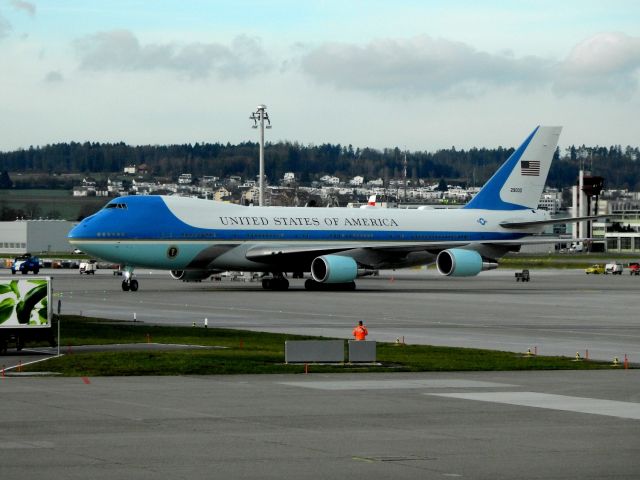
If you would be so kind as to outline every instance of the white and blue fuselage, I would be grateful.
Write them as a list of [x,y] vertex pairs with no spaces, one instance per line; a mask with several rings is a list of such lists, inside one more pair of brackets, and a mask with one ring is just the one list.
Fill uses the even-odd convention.
[[[266,267],[264,263],[237,256],[222,255],[231,249],[242,246],[253,248],[278,248],[279,244],[295,251],[295,247],[317,248],[323,250],[350,248],[387,249],[409,247],[412,252],[418,250],[421,244],[430,245],[437,254],[437,246],[463,246],[467,244],[514,241],[535,233],[542,227],[514,230],[501,227],[500,222],[512,220],[547,220],[546,212],[528,210],[519,213],[485,210],[447,209],[423,210],[370,208],[358,209],[330,208],[250,207],[191,198],[164,196],[133,196],[114,199],[100,212],[85,220],[69,234],[70,241],[79,248],[103,259],[134,266],[175,270],[205,267],[211,269],[261,271]],[[196,263],[200,252],[216,247],[221,254],[206,265]],[[172,247],[178,250],[167,253]]]

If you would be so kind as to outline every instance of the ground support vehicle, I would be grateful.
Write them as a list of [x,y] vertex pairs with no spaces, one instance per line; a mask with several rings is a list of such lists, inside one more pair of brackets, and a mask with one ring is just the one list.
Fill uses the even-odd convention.
[[588,274],[605,274],[605,267],[601,264],[595,264],[585,269],[585,273]]
[[525,269],[521,271],[523,272],[517,272],[515,273],[515,277],[517,282],[521,281],[524,282],[529,282],[530,280],[530,274],[528,269]]
[[80,263],[79,269],[79,273],[82,274],[95,274],[97,269],[97,264],[95,260],[87,260],[89,261],[84,261]]
[[616,262],[612,262],[605,265],[605,274],[620,275],[622,275],[624,268],[622,264]]
[[18,272],[25,274],[32,272],[37,275],[39,271],[40,267],[40,262],[39,258],[27,253],[15,258],[11,266],[11,270],[14,275]]
[[636,262],[630,262],[628,266],[630,274],[631,275],[640,275],[640,263]]

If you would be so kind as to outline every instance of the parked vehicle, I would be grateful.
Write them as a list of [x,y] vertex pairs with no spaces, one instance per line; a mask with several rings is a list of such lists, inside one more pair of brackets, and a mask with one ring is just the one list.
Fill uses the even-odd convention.
[[37,275],[39,271],[40,267],[40,262],[39,258],[27,253],[15,258],[11,267],[12,274],[16,274],[18,272],[25,274],[32,272]]
[[588,274],[604,274],[605,272],[605,267],[601,264],[595,264],[585,269],[585,273]]
[[79,266],[79,273],[82,274],[95,274],[97,269],[97,265],[95,260],[88,260],[86,261],[82,261]]
[[5,354],[10,346],[14,344],[17,351],[21,351],[27,343],[47,341],[52,347],[56,345],[53,328],[51,328],[52,320],[51,295],[51,285],[50,278],[23,279],[11,280],[6,277],[0,280],[0,355]]
[[582,242],[575,242],[573,243],[572,243],[570,248],[569,249],[569,253],[579,253],[583,252],[584,248]]
[[616,262],[612,262],[605,265],[605,274],[620,275],[623,273],[624,268],[622,264]]
[[640,263],[636,262],[630,262],[628,266],[630,273],[630,275],[640,275]]
[[525,269],[520,272],[516,272],[515,275],[516,281],[529,282],[530,280],[530,274],[528,269]]

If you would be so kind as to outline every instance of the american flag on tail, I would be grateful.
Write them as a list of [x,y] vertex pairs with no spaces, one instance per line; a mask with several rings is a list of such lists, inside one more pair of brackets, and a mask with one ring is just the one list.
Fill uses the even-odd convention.
[[520,162],[521,170],[521,175],[526,176],[540,176],[540,161],[530,160],[524,160]]

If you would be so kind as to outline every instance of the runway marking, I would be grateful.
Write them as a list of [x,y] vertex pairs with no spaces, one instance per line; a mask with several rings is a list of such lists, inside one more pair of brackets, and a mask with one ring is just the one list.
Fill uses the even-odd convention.
[[0,443],[0,450],[32,449],[50,449],[55,447],[55,443],[50,441],[5,441]]
[[427,395],[497,403],[565,411],[640,420],[640,404],[638,403],[558,395],[533,392],[473,392],[469,393],[435,393]]
[[466,380],[449,379],[436,379],[432,380],[380,380],[332,381],[307,381],[285,382],[278,382],[279,384],[284,385],[315,389],[336,391],[343,390],[374,390],[397,389],[413,389],[430,388],[434,389],[453,388],[511,388],[517,386],[511,384]]

